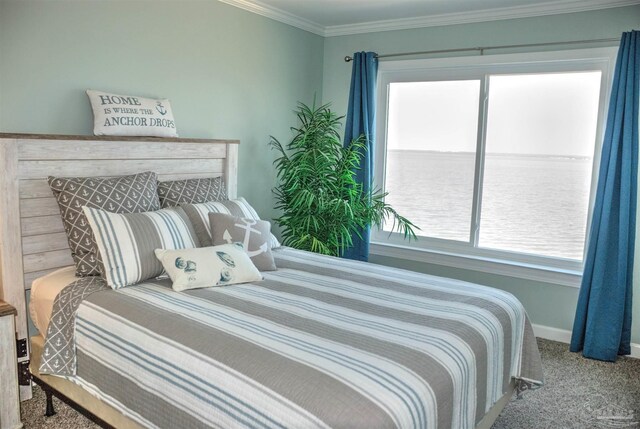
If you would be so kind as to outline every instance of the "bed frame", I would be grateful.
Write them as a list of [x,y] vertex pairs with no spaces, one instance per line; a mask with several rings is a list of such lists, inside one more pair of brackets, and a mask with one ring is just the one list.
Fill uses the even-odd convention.
[[[238,140],[184,139],[176,138],[114,137],[14,134],[0,134],[0,160],[2,171],[0,175],[0,298],[17,308],[16,326],[18,339],[26,345],[25,353],[18,359],[21,378],[26,380],[29,355],[28,320],[25,295],[30,289],[33,280],[61,267],[73,265],[58,207],[46,181],[47,176],[111,176],[136,173],[148,170],[158,172],[160,180],[219,176],[224,176],[229,197],[236,197]],[[31,399],[31,387],[28,383],[20,388],[21,400]]]
[[[39,374],[38,369],[44,339],[39,334],[27,342],[28,332],[26,297],[33,280],[59,268],[73,265],[58,207],[46,181],[46,176],[112,176],[149,171],[157,171],[160,180],[168,180],[220,176],[224,177],[229,197],[236,198],[238,140],[187,139],[173,138],[71,136],[59,135],[8,134],[0,133],[0,161],[3,171],[0,175],[0,298],[17,308],[16,328],[18,340],[26,344],[25,354],[17,359],[24,384],[19,387],[22,401],[32,397],[30,377],[43,388],[47,397],[46,416],[54,414],[52,396],[55,395],[103,427],[139,428],[139,425],[72,382],[58,377]],[[476,427],[489,429],[512,395],[511,388]]]

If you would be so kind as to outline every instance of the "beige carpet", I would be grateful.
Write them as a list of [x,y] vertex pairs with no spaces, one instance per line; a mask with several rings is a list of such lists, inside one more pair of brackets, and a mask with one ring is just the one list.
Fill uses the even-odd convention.
[[[545,429],[640,428],[640,359],[622,358],[615,364],[583,359],[581,355],[568,352],[568,345],[545,340],[538,340],[542,356],[545,374],[545,387],[539,390],[527,393],[523,400],[512,399],[494,425],[493,429]],[[34,390],[34,398],[23,403],[22,416],[25,428],[49,428],[72,429],[97,428],[97,426],[56,399],[54,403],[57,414],[48,418],[44,417],[45,403],[45,395],[37,386]]]
[[56,398],[54,396],[54,407],[57,413],[56,415],[49,417],[44,416],[46,404],[45,395],[41,388],[35,385],[33,391],[33,398],[22,403],[21,415],[24,428],[72,429],[99,428],[99,426],[95,424]]
[[615,363],[602,362],[583,358],[580,354],[568,352],[568,345],[545,340],[537,340],[542,355],[545,380],[545,386],[537,391],[530,392],[521,400],[513,400],[505,409],[494,425],[492,429],[565,429],[616,428],[640,428],[640,359],[622,357]]

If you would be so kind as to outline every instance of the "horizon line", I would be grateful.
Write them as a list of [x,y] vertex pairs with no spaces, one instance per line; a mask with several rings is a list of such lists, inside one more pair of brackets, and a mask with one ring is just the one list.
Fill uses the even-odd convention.
[[[517,153],[495,152],[486,152],[487,155],[510,156],[521,156],[542,157],[571,158],[592,159],[592,156],[578,155],[547,154],[543,153],[538,154],[532,153]],[[435,153],[458,154],[475,154],[477,151],[444,151],[421,149],[387,149],[387,151],[402,152],[420,152]]]

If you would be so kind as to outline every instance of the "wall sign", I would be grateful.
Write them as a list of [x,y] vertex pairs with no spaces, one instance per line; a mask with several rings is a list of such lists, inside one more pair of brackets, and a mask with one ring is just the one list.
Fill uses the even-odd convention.
[[94,135],[177,137],[177,131],[169,99],[153,99],[113,94],[92,90],[86,90],[87,94],[90,100],[94,117]]

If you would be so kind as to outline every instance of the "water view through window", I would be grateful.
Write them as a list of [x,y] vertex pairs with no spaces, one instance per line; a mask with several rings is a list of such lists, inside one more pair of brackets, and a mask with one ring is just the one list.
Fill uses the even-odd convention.
[[385,189],[390,193],[386,200],[421,228],[420,236],[474,243],[478,247],[555,257],[582,260],[586,232],[600,91],[601,72],[591,72],[497,75],[488,77],[488,102],[486,112],[486,137],[483,175],[478,192],[480,221],[477,242],[471,235],[475,176],[481,177],[476,169],[476,151],[479,129],[484,121],[479,111],[481,80],[391,83],[389,94]]

